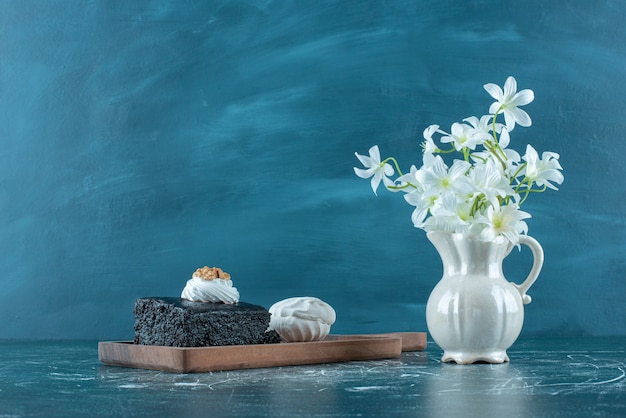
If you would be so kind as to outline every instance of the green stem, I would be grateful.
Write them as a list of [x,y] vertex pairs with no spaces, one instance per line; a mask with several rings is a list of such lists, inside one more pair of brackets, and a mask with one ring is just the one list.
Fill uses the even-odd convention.
[[391,161],[395,167],[399,175],[400,176],[404,175],[403,174],[400,168],[398,163],[394,157],[389,157],[380,163],[380,165],[381,167],[385,165],[387,162]]
[[513,178],[517,178],[518,176],[527,165],[527,162],[526,162],[521,165],[520,165],[518,169],[512,177]]
[[453,146],[452,148],[451,148],[447,150],[443,150],[439,148],[438,147],[436,152],[437,152],[441,154],[449,154],[457,151],[456,150]]
[[506,171],[507,166],[506,165],[506,156],[499,146],[497,142],[497,140],[495,143],[487,142],[484,143],[485,148],[493,155],[496,157],[496,158],[500,163],[505,171]]
[[[530,193],[541,193],[547,191],[547,186],[545,185],[539,189],[533,189],[534,181],[527,178],[525,178],[514,188],[515,193],[525,194],[519,204],[520,207],[525,201],[528,197]],[[520,190],[522,186],[526,186],[524,190]]]
[[499,141],[497,136],[496,127],[496,123],[497,115],[502,111],[503,107],[502,106],[494,113],[492,120],[492,133],[494,140],[493,149],[492,153],[500,160],[506,170],[506,164],[505,162],[507,159],[506,155],[501,147],[500,148]]
[[[402,170],[401,170],[397,161],[394,157],[389,157],[387,158],[380,163],[381,167],[385,165],[386,163],[391,162],[392,162],[395,167],[397,171],[399,176],[403,176]],[[417,189],[417,186],[409,182],[406,182],[406,184],[401,186],[388,186],[387,188],[395,190],[399,190],[403,189],[407,187],[412,187],[416,189]]]
[[522,186],[526,185],[526,189],[520,192],[526,192],[527,192],[532,189],[533,183],[534,182],[526,177],[519,183],[518,183],[514,190],[516,194],[517,193],[521,191],[520,190]]
[[481,207],[484,205],[485,201],[484,194],[479,194],[481,195],[476,196],[470,210],[470,215],[473,216],[480,211]]
[[401,190],[408,187],[412,187],[416,189],[417,189],[417,186],[411,183],[407,182],[406,184],[399,186],[387,186],[388,189],[397,190]]
[[493,116],[492,121],[492,133],[494,140],[494,141],[497,145],[498,141],[496,130],[496,120],[497,116],[500,112],[502,109],[502,107],[500,107],[495,113]]

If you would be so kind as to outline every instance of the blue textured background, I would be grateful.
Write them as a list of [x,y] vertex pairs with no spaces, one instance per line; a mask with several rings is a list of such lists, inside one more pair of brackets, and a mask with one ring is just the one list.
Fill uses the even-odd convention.
[[[492,101],[481,86],[489,81],[502,85],[507,75],[515,75],[521,88],[533,88],[537,99],[525,108],[534,120],[532,128],[515,128],[511,146],[523,152],[526,144],[560,153],[565,176],[561,190],[533,197],[524,208],[533,214],[529,232],[545,246],[546,265],[531,293],[535,301],[526,307],[525,334],[626,334],[626,232],[624,216],[626,139],[626,3],[610,1],[457,1],[163,1],[1,0],[0,5],[0,338],[128,338],[132,336],[132,305],[137,296],[178,295],[194,268],[207,264],[220,266],[231,273],[244,301],[266,305],[290,296],[316,295],[333,305],[338,314],[335,332],[371,332],[426,329],[424,312],[427,296],[442,274],[439,258],[422,231],[412,228],[409,207],[398,194],[372,194],[369,183],[354,176],[355,150],[364,155],[372,144],[379,144],[384,155],[396,155],[405,167],[418,161],[422,130],[431,123],[449,124],[471,115],[482,116]],[[508,257],[504,272],[510,280],[520,279],[528,269],[529,257],[525,251]]]

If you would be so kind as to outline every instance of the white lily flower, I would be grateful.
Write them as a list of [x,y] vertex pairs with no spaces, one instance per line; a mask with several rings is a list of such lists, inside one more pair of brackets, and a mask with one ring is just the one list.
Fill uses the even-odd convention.
[[456,194],[452,193],[446,193],[441,195],[441,197],[435,201],[431,209],[431,214],[435,217],[447,217],[454,216],[456,212],[456,208],[459,201]]
[[520,210],[516,203],[504,206],[490,206],[487,210],[484,221],[487,225],[482,231],[480,236],[483,241],[494,241],[499,235],[503,236],[513,244],[519,244],[519,234],[526,233],[528,229],[527,224],[522,220],[532,217],[528,213]]
[[[361,178],[371,178],[371,186],[375,194],[381,181],[392,192],[403,191],[406,202],[414,208],[410,217],[415,227],[428,231],[441,231],[472,234],[488,241],[505,239],[519,246],[519,235],[528,232],[525,220],[531,216],[519,208],[533,192],[542,192],[549,188],[557,190],[555,185],[563,182],[562,168],[559,162],[559,155],[552,152],[545,152],[540,156],[532,146],[528,145],[524,156],[509,148],[511,141],[510,131],[517,125],[529,126],[533,123],[527,113],[518,107],[534,101],[534,92],[528,89],[518,92],[516,79],[508,76],[503,89],[493,83],[485,84],[484,89],[497,101],[490,105],[489,114],[479,118],[471,116],[452,124],[450,133],[441,130],[439,125],[432,124],[423,131],[424,142],[421,143],[422,163],[421,167],[412,166],[407,174],[402,174],[396,160],[391,157],[381,161],[378,145],[369,149],[369,156],[356,155],[366,169],[354,168],[355,173]],[[504,125],[495,121],[501,112],[504,117]],[[449,143],[453,147],[439,147],[439,143]],[[397,179],[390,178],[395,174],[394,167],[398,173]],[[456,153],[459,158],[447,156]],[[439,134],[438,143],[435,134]]]
[[554,190],[558,190],[559,189],[550,182],[554,182],[560,184],[563,182],[564,178],[561,172],[562,168],[558,160],[559,158],[559,154],[551,152],[542,152],[542,157],[540,160],[536,150],[528,143],[526,153],[523,158],[527,163],[524,173],[527,179],[535,183],[540,187],[545,186]]
[[485,84],[484,88],[496,101],[489,107],[489,112],[495,115],[500,112],[504,112],[505,123],[506,127],[509,131],[513,130],[516,124],[524,127],[528,127],[532,125],[532,121],[529,115],[518,107],[531,103],[534,99],[534,92],[529,89],[525,89],[517,93],[517,83],[514,77],[509,76],[505,82],[504,86],[504,90],[497,85],[492,83]]
[[501,149],[505,149],[509,146],[510,142],[510,135],[509,130],[505,127],[504,126],[501,130],[499,140],[498,138],[498,143],[501,148]]
[[436,200],[432,206],[430,211],[433,216],[424,223],[425,230],[431,230],[431,228],[436,228],[450,232],[467,232],[473,219],[472,213],[472,202],[461,196],[451,193],[446,193]]
[[[483,115],[479,120],[475,115],[462,120],[470,124],[474,130],[472,134],[478,137],[477,140],[481,145],[484,141],[492,139],[492,133],[491,135],[493,124],[492,125],[493,115]],[[502,128],[502,124],[496,122],[495,127],[496,133],[500,133]]]
[[452,233],[464,233],[469,231],[469,224],[459,224],[456,216],[432,216],[425,220],[422,228],[426,231],[440,231]]
[[480,135],[475,135],[475,129],[468,125],[460,123],[454,123],[451,127],[451,134],[448,135],[441,138],[441,143],[452,143],[456,150],[460,152],[463,148],[467,148],[474,150],[479,143],[480,139]]
[[393,188],[389,188],[390,191],[396,192],[401,190],[407,193],[410,193],[416,191],[423,191],[424,189],[422,185],[419,182],[416,176],[417,169],[415,165],[410,166],[410,172],[399,177],[395,180]]
[[[476,152],[471,155],[473,160],[484,162],[488,161],[499,162],[496,166],[501,173],[509,179],[514,176],[518,169],[521,158],[518,152],[512,149],[507,148],[510,143],[510,136],[508,131],[505,127],[501,127],[500,134],[498,140],[498,144],[505,157],[504,161],[496,159],[495,155],[488,151]],[[504,162],[504,168],[502,165]]]
[[438,197],[435,193],[429,192],[413,191],[415,192],[408,193],[404,195],[405,200],[411,205],[415,207],[411,217],[413,224],[416,228],[422,228],[425,220],[428,215],[430,208],[433,207]]
[[441,157],[438,155],[433,157],[429,166],[424,166],[416,172],[416,177],[421,184],[427,189],[434,188],[440,194],[447,192],[453,192],[461,194],[469,194],[472,190],[470,185],[465,175],[471,166],[469,162],[459,160],[455,160],[453,164],[449,169]]
[[362,178],[371,178],[371,186],[375,194],[379,185],[382,180],[386,187],[391,186],[394,184],[392,180],[387,177],[394,175],[394,169],[389,163],[381,164],[380,153],[378,146],[376,145],[369,148],[369,157],[355,153],[356,156],[366,169],[354,167],[355,174]]
[[485,164],[477,165],[468,175],[469,182],[478,193],[484,195],[486,200],[493,205],[498,205],[498,197],[503,198],[515,195],[515,193],[508,178],[498,169],[498,165],[495,161],[490,159]]
[[435,132],[441,132],[439,129],[439,125],[433,124],[426,128],[423,133],[423,136],[425,140],[422,144],[423,152],[431,154],[437,152],[438,148],[434,142],[432,137]]

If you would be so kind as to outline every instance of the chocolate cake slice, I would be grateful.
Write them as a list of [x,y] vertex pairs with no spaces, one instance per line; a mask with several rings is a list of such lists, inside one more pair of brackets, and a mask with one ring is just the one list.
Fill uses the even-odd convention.
[[261,306],[241,302],[233,304],[194,302],[179,298],[167,297],[150,297],[136,300],[133,313],[135,317],[134,329],[135,333],[134,344],[182,347],[195,347],[276,343],[280,343],[280,336],[274,331],[267,331],[270,320],[270,313]]

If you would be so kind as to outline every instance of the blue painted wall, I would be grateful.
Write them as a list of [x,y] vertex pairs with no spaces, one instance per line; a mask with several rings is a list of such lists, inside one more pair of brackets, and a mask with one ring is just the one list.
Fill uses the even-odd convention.
[[[533,214],[529,230],[545,247],[546,263],[526,310],[525,334],[626,334],[626,227],[624,218],[626,131],[626,3],[610,1],[463,1],[161,1],[4,0],[0,2],[0,338],[81,338],[118,339],[132,337],[132,308],[135,297],[158,295],[178,295],[194,268],[207,264],[220,266],[231,273],[244,301],[266,305],[290,296],[313,295],[332,303],[338,314],[335,332],[371,332],[426,329],[424,312],[427,296],[442,274],[439,258],[422,231],[411,227],[411,208],[397,195],[370,192],[369,183],[354,176],[355,150],[363,154],[375,143],[406,166],[418,161],[422,129],[434,122],[446,127],[467,116],[484,114],[492,101],[481,85],[515,75],[521,88],[533,88],[537,99],[525,108],[534,120],[531,129],[517,128],[512,136],[514,147],[523,152],[526,144],[560,153],[566,179],[560,191],[536,196],[524,207]],[[525,252],[512,254],[504,265],[508,279],[521,279],[528,268],[529,256]]]

